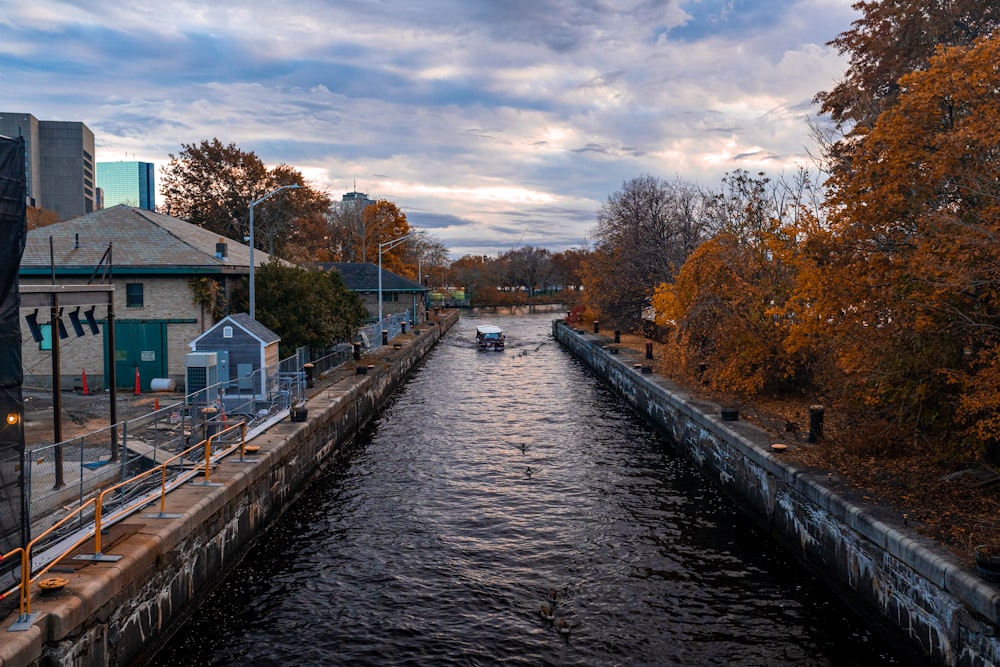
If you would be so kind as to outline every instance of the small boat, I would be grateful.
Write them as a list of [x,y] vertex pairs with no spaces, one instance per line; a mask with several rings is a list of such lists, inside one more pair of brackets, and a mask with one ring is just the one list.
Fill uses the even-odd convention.
[[480,350],[503,350],[505,345],[505,337],[501,328],[493,325],[481,325],[476,327],[476,341]]

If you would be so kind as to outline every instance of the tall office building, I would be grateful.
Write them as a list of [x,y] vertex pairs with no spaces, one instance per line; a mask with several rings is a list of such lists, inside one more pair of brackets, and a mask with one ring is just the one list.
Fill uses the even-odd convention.
[[153,163],[121,161],[123,162],[102,162],[96,164],[97,184],[103,195],[103,207],[108,208],[121,204],[153,211],[155,207],[155,180]]
[[360,210],[362,210],[368,206],[374,204],[375,202],[368,198],[367,194],[355,191],[346,193],[342,196],[342,206],[355,206]]
[[31,114],[0,112],[0,135],[11,137],[24,137],[27,183],[27,197],[29,205],[54,211],[62,221],[96,211],[95,146],[94,135],[84,123],[68,121],[40,121]]

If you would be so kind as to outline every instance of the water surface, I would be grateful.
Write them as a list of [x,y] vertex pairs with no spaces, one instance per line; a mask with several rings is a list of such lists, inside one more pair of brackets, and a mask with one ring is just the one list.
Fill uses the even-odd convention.
[[[827,591],[773,544],[706,480],[550,337],[552,314],[467,313],[342,459],[322,475],[158,655],[158,665],[248,665],[861,665],[902,663]],[[507,332],[508,346],[504,352],[478,352],[473,329],[481,323],[499,324]],[[552,606],[556,620],[542,619],[542,606]],[[570,626],[568,635],[559,631],[560,619]]]

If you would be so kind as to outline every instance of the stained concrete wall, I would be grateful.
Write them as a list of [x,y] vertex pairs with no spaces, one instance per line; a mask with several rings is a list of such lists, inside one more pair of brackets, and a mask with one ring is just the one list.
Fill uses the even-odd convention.
[[[225,574],[237,564],[263,530],[276,520],[317,473],[336,459],[341,447],[371,418],[459,317],[453,310],[429,324],[397,350],[385,345],[361,363],[374,366],[364,375],[346,375],[338,381],[313,392],[305,405],[309,416],[303,423],[284,420],[251,441],[260,447],[251,464],[230,456],[212,472],[211,481],[223,484],[216,488],[187,483],[167,496],[165,512],[181,514],[177,519],[154,519],[137,514],[112,528],[102,539],[102,553],[121,556],[117,562],[88,564],[71,573],[59,573],[70,581],[60,592],[43,594],[34,586],[31,611],[42,613],[26,632],[7,632],[17,613],[0,623],[0,667],[33,665],[92,666],[141,664]],[[93,541],[87,542],[82,551],[93,551]]]
[[700,401],[663,378],[643,371],[640,365],[649,364],[639,352],[612,354],[604,339],[571,328],[559,320],[552,325],[556,339],[666,435],[684,456],[696,464],[734,501],[815,574],[827,582],[837,594],[919,664],[977,667],[1000,664],[1000,640],[997,636],[1000,613],[1000,589],[979,579],[972,568],[965,567],[951,553],[904,526],[902,517],[853,498],[849,486],[823,472],[796,468],[771,450],[772,441],[764,431],[744,421],[722,421],[718,405]]

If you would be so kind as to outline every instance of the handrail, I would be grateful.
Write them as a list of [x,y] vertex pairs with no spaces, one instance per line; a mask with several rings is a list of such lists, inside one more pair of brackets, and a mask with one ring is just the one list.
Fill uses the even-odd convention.
[[[97,502],[97,498],[92,498],[68,514],[34,539],[22,550],[22,570],[21,581],[20,612],[22,619],[30,614],[30,590],[32,582],[39,578],[57,563],[60,559],[53,560],[32,577],[31,570],[31,550],[33,546],[45,537],[79,514],[91,504]],[[66,549],[64,553],[69,553],[87,540],[90,536],[85,534],[70,547]]]
[[[204,473],[206,484],[210,477],[212,444],[221,437],[238,429],[242,432],[239,445],[241,460],[245,449],[247,429],[245,421],[240,421],[214,434],[205,440],[169,458],[152,468],[101,491],[98,495],[85,502],[36,537],[24,547],[18,547],[0,557],[0,562],[21,553],[21,580],[17,586],[6,592],[0,594],[0,601],[15,590],[20,590],[20,622],[30,618],[31,585],[56,564],[67,554],[86,542],[91,537],[88,529],[80,538],[62,551],[61,555],[54,558],[32,577],[31,570],[31,550],[39,542],[80,514],[93,503],[94,507],[94,525],[95,555],[99,558],[101,554],[102,512],[105,496],[157,472],[161,472],[160,507],[162,512],[165,505],[166,487],[166,470],[171,463],[202,447],[205,451]],[[233,451],[234,447],[222,453],[223,457]]]
[[226,428],[210,437],[206,440],[165,460],[158,467],[150,470],[162,469],[160,500],[160,511],[161,515],[165,513],[166,481],[166,473],[168,464],[175,460],[183,457],[187,454],[201,446],[204,445],[206,453],[205,475],[206,483],[209,479],[211,443],[213,439],[237,428],[241,428],[241,460],[246,439],[246,421],[241,421],[231,426]]
[[[17,547],[9,552],[0,556],[0,563],[1,563],[15,556],[16,554],[25,552],[23,547]],[[0,600],[2,600],[15,590],[19,591],[21,587],[20,581],[17,586],[7,591],[0,591]],[[20,564],[22,572],[22,580],[23,578],[23,559]]]
[[161,479],[165,479],[161,485],[161,508],[165,500],[165,480],[166,468],[169,463],[203,446],[205,451],[205,467],[204,472],[206,483],[209,482],[211,465],[211,452],[213,440],[226,433],[241,428],[245,440],[245,422],[239,422],[211,436],[207,439],[168,459],[159,465],[129,479],[102,490],[97,497],[97,505],[95,509],[95,556],[101,556],[101,511],[105,496],[119,489],[154,473],[159,469],[163,470]]

